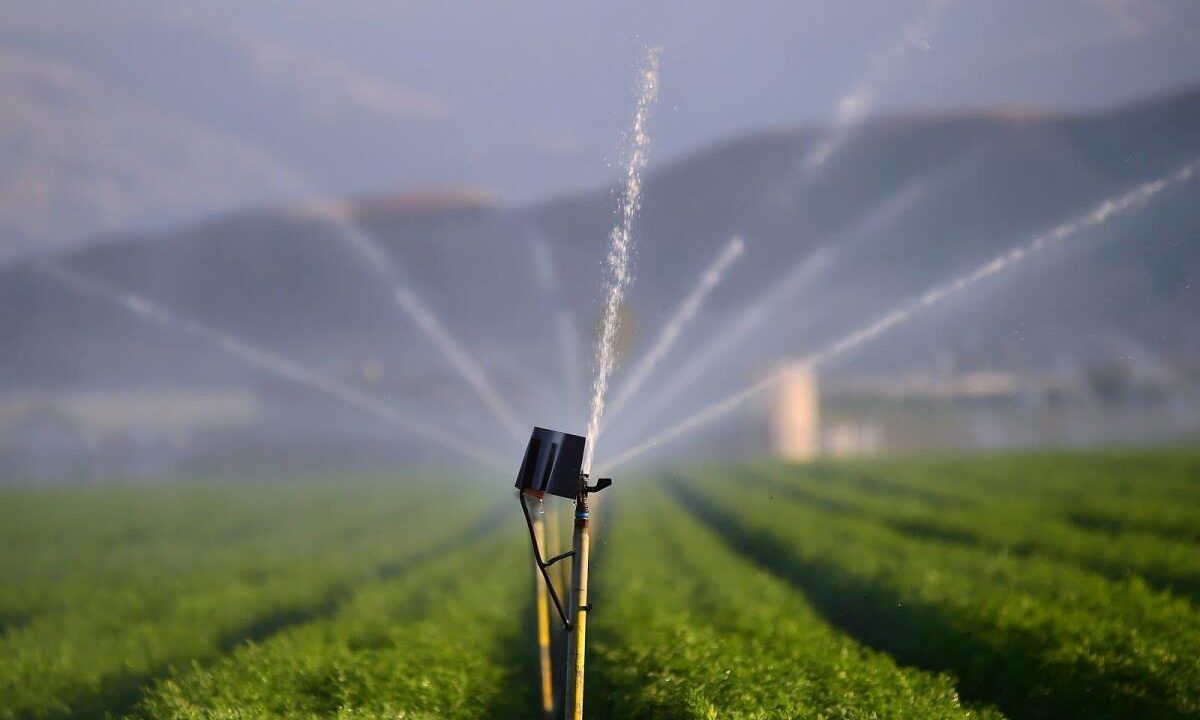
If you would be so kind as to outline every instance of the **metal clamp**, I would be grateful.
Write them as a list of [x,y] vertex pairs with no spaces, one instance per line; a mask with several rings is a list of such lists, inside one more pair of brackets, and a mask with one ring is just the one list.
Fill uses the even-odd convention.
[[588,493],[600,491],[611,486],[613,482],[611,478],[599,478],[594,485],[590,486],[586,485],[586,478],[583,482],[584,486],[584,491]]

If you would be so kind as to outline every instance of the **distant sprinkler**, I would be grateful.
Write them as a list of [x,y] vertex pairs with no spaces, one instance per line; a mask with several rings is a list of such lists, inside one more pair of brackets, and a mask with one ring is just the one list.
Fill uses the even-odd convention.
[[[588,494],[602,490],[613,483],[609,478],[598,479],[594,485],[588,485],[588,475],[582,471],[586,439],[581,436],[534,427],[515,484],[529,531],[535,562],[543,583],[567,634],[567,666],[565,697],[565,719],[581,720],[583,704],[586,619],[591,606],[588,602],[589,521]],[[540,547],[545,535],[542,507],[543,498],[548,494],[576,501],[572,550],[544,559]],[[550,663],[548,612],[545,608],[545,596],[539,593],[539,643],[542,659],[543,714],[553,716],[553,693],[548,690]],[[551,565],[568,558],[573,558],[571,582],[572,601],[569,610],[564,608],[549,572]]]

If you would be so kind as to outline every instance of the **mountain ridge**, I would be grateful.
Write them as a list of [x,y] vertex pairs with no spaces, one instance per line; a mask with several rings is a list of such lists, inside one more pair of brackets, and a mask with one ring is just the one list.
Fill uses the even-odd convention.
[[[1087,115],[1009,118],[978,114],[908,122],[875,120],[854,131],[817,177],[803,177],[800,164],[821,134],[812,130],[740,136],[652,166],[648,174],[627,314],[634,329],[623,366],[653,343],[654,335],[731,235],[744,236],[747,248],[659,371],[659,380],[704,349],[788,271],[824,256],[820,269],[773,307],[767,327],[724,356],[670,412],[682,413],[743,385],[776,362],[819,349],[895,307],[1056,225],[1200,156],[1200,89]],[[393,301],[391,280],[335,231],[336,224],[288,214],[275,205],[165,232],[110,237],[54,255],[61,262],[420,413],[454,431],[505,445],[471,393],[424,335]],[[1192,181],[929,312],[826,370],[833,376],[938,370],[948,365],[959,371],[1082,372],[1087,365],[1133,355],[1185,374],[1200,363],[1200,329],[1187,319],[1200,313],[1200,202]],[[441,319],[523,417],[569,427],[556,317],[566,310],[584,346],[600,309],[603,261],[617,203],[611,186],[510,208],[468,191],[442,207],[430,198],[400,208],[434,211],[351,213],[390,257],[398,277]],[[374,433],[366,419],[242,366],[217,350],[101,306],[49,281],[25,261],[0,266],[0,333],[12,341],[0,356],[0,392],[165,385],[256,388],[292,415]],[[548,258],[549,277],[538,270],[540,253]]]

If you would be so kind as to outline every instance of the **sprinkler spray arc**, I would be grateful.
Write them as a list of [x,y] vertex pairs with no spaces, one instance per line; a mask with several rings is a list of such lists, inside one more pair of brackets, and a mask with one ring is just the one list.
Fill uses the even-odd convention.
[[236,337],[179,314],[139,294],[124,290],[50,260],[42,259],[34,261],[32,268],[87,296],[98,299],[122,309],[146,321],[215,346],[229,355],[258,369],[325,395],[400,426],[425,439],[491,467],[502,464],[490,453],[465,446],[450,433],[430,425],[387,403],[374,398],[352,387]]
[[[593,484],[588,484],[588,474],[582,471],[586,440],[581,436],[535,427],[533,431],[514,485],[519,491],[518,497],[528,529],[536,567],[549,597],[567,634],[567,662],[564,698],[566,719],[578,720],[582,719],[587,615],[593,607],[588,599],[588,569],[590,550],[590,537],[588,495],[612,486],[612,479],[602,477]],[[540,522],[541,506],[546,493],[575,501],[572,549],[549,558],[543,558],[540,541],[545,535]],[[571,601],[566,609],[550,576],[550,567],[567,558],[572,559]],[[553,714],[553,706],[547,706],[547,691],[543,684],[543,712],[548,716]],[[539,650],[543,650],[542,658],[548,657],[548,633],[544,646],[539,628]],[[542,681],[549,675],[543,664]],[[530,509],[531,500],[535,505],[534,513]],[[539,608],[539,621],[543,614]]]
[[[812,368],[822,365],[873,340],[895,326],[905,323],[925,309],[934,306],[988,278],[1072,238],[1083,231],[1101,226],[1114,217],[1144,206],[1165,190],[1192,181],[1200,172],[1200,158],[1194,158],[1176,171],[1142,183],[1121,194],[1105,199],[1085,214],[1062,223],[1024,243],[1013,247],[967,273],[929,289],[920,295],[895,307],[864,327],[846,335],[832,344],[803,358],[798,364]],[[711,404],[663,431],[640,443],[627,448],[605,462],[603,466],[606,470],[624,464],[659,445],[683,436],[733,411],[776,385],[785,375],[777,372]]]
[[610,234],[606,267],[608,274],[601,327],[596,346],[596,371],[592,387],[592,396],[586,433],[592,440],[587,445],[582,465],[582,472],[590,472],[604,414],[609,381],[617,363],[614,347],[620,323],[619,312],[632,279],[631,262],[634,244],[634,224],[640,210],[644,170],[648,159],[649,136],[647,130],[650,108],[657,96],[660,48],[652,47],[647,50],[639,76],[640,80],[633,125],[629,136],[630,148],[625,170],[624,187],[619,208],[619,221]]
[[[646,128],[650,108],[658,92],[659,48],[648,48],[639,76],[639,87],[619,212],[620,220],[611,232],[607,266],[609,273],[601,333],[597,339],[596,371],[587,426],[588,443],[586,437],[534,427],[515,485],[530,536],[539,577],[538,633],[541,664],[543,711],[548,718],[554,714],[552,691],[548,688],[553,673],[545,659],[550,655],[548,617],[540,589],[543,584],[567,633],[567,665],[564,695],[565,719],[582,720],[583,710],[586,622],[591,606],[588,600],[588,569],[590,542],[588,495],[612,485],[611,479],[603,478],[589,486],[588,479],[603,416],[610,377],[616,365],[614,342],[620,322],[618,313],[632,278],[630,267],[633,244],[633,226],[641,205],[642,173],[646,165],[649,140]],[[572,549],[544,560],[540,541],[546,537],[541,502],[546,493],[575,500]],[[550,576],[549,567],[569,557],[572,561],[570,617]],[[536,503],[536,514],[530,514],[529,499]]]

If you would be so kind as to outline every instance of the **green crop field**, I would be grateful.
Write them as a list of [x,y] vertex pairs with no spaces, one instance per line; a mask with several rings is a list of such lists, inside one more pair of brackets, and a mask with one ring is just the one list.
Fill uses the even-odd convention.
[[[623,477],[596,502],[586,714],[599,718],[1200,718],[1200,454],[1188,451],[1149,451],[717,466]],[[537,715],[538,695],[533,627],[534,586],[525,529],[508,478],[336,477],[289,481],[195,481],[175,485],[0,491],[0,720],[67,718],[525,718]]]

